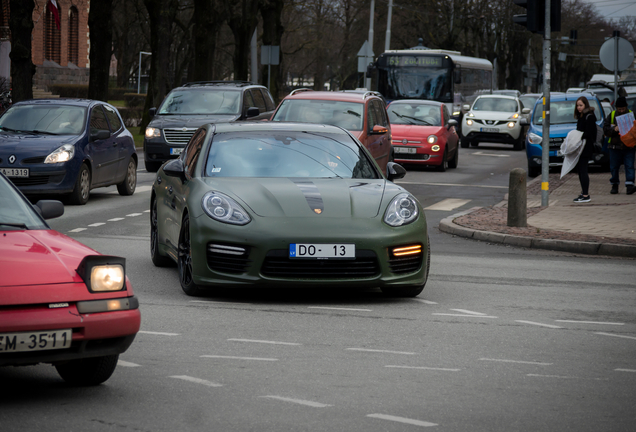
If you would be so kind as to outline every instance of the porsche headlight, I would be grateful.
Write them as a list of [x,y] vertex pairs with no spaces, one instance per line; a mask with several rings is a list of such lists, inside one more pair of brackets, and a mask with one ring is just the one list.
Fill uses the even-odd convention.
[[44,163],[50,164],[51,163],[59,163],[66,162],[70,160],[74,157],[75,149],[74,145],[69,144],[65,144],[58,148],[46,157]]
[[430,144],[434,144],[436,141],[437,143],[438,137],[435,135],[429,135],[427,138],[427,142]]
[[234,200],[226,195],[219,192],[213,191],[205,194],[202,200],[202,206],[207,215],[216,220],[225,223],[237,225],[245,225],[251,221],[249,214]]
[[145,133],[146,138],[157,138],[161,136],[161,131],[159,128],[147,127]]
[[76,271],[84,281],[90,292],[103,292],[120,291],[125,289],[125,259],[120,257],[100,255],[93,255],[84,257]]
[[411,223],[418,218],[419,212],[417,202],[414,197],[407,193],[402,193],[395,197],[391,202],[387,208],[384,217],[384,222],[391,226],[396,227]]
[[528,139],[531,144],[541,144],[542,140],[542,138],[541,136],[534,133],[528,133]]

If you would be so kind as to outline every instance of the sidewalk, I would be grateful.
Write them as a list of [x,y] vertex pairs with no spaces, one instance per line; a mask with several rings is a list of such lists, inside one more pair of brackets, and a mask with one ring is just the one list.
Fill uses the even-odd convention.
[[[636,257],[636,194],[625,195],[625,185],[621,184],[617,195],[610,195],[609,173],[590,173],[590,189],[591,203],[574,203],[573,199],[581,193],[578,175],[570,173],[562,179],[556,174],[550,174],[549,183],[550,188],[549,207],[541,207],[541,178],[538,177],[527,184],[528,228],[507,227],[507,193],[502,202],[494,206],[485,208],[476,207],[443,219],[439,226],[439,230],[455,235],[495,243],[507,244],[517,246],[589,254],[607,255],[625,257]],[[624,182],[624,171],[620,178]]]

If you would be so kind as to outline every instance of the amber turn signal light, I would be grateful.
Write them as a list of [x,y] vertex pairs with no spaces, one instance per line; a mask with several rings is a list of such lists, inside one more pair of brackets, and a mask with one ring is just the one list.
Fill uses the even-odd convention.
[[406,256],[416,255],[422,253],[422,245],[414,245],[410,246],[406,246],[396,247],[392,249],[392,252],[395,257]]

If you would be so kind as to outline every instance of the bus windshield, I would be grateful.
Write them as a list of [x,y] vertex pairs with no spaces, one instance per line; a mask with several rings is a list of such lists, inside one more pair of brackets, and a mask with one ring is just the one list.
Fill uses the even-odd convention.
[[417,99],[432,100],[444,102],[452,102],[451,81],[452,76],[448,68],[414,67],[395,67],[380,68],[379,72],[378,91],[384,95],[388,100],[407,99]]

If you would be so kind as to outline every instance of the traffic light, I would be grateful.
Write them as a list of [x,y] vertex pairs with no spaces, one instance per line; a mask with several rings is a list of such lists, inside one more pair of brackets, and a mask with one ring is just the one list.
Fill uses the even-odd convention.
[[[525,27],[531,32],[541,34],[545,32],[545,0],[513,0],[513,3],[527,9],[527,14],[513,15],[513,22]],[[551,32],[559,32],[561,29],[561,0],[550,0],[550,22]]]

